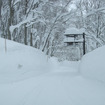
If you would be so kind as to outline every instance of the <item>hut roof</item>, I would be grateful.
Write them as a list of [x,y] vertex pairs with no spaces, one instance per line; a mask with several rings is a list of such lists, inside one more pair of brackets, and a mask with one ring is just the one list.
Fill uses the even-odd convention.
[[84,33],[86,31],[82,28],[80,29],[74,28],[70,28],[66,29],[66,30],[64,34],[67,35],[79,35]]

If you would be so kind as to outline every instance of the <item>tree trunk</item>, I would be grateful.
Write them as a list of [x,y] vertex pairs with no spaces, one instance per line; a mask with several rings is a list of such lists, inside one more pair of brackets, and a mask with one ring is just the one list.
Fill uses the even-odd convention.
[[2,4],[2,0],[0,0],[0,20],[1,18],[1,10]]
[[9,13],[8,26],[8,39],[11,40],[11,33],[9,28],[10,28],[12,21],[12,14],[13,16],[12,11],[12,3],[11,5],[12,1],[13,0],[9,0],[9,12],[11,13]]
[[33,40],[32,33],[31,31],[30,38],[30,46],[33,46]]
[[[24,44],[27,45],[27,26],[26,28],[27,23],[25,23],[24,26],[24,36],[25,34],[24,39]],[[28,3],[27,5],[28,1],[26,0],[25,1],[25,16],[27,13],[27,7]]]
[[27,45],[27,26],[26,28],[27,23],[25,23],[24,28],[24,36],[25,34],[24,39],[24,44]]

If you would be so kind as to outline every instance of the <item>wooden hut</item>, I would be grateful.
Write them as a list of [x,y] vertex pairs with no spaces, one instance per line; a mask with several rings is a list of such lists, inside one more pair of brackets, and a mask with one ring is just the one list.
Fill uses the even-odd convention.
[[70,46],[79,46],[80,43],[84,44],[83,45],[83,54],[85,54],[85,35],[84,31],[85,33],[84,29],[70,28],[69,28],[65,31],[64,36],[65,34],[64,43],[65,43]]

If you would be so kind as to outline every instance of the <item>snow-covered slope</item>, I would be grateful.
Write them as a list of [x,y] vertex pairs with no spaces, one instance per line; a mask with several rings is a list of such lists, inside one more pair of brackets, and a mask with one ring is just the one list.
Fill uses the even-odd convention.
[[5,52],[5,40],[1,38],[0,39],[0,83],[8,82],[12,82],[21,80],[35,76],[41,75],[41,74],[56,70],[62,70],[62,68],[68,69],[70,66],[71,65],[75,64],[73,63],[68,63],[67,61],[63,62],[63,65],[66,65],[62,67],[62,63],[58,63],[58,62],[56,58],[52,58],[48,59],[48,57],[40,51],[36,49],[29,46],[27,46],[8,40],[6,42],[7,48],[7,52]]
[[92,79],[97,80],[104,82],[105,82],[105,46],[104,46],[102,47],[101,47],[85,55],[82,60],[80,66],[80,70],[83,76],[88,77]]
[[[47,66],[48,65],[47,58],[43,53],[39,51],[34,48],[29,47],[12,41],[9,41],[8,39],[7,44],[7,51],[5,54],[5,44],[4,39],[1,39],[0,37],[0,76],[1,74],[0,78],[1,78],[0,81],[0,82],[4,80],[3,79],[4,78],[5,80],[4,81],[8,81],[12,79],[14,81],[20,79],[24,78],[23,77],[22,75],[25,75],[26,77],[27,78],[33,75],[33,76],[38,75],[44,72],[44,73],[48,71],[48,67],[51,65]],[[28,76],[27,74],[28,72]],[[29,74],[30,72],[30,76]],[[6,79],[7,78],[7,80]]]

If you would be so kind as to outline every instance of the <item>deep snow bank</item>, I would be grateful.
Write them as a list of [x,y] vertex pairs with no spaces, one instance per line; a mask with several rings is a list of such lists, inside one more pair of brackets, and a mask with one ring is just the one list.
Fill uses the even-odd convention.
[[[30,78],[35,76],[42,75],[44,73],[46,73],[50,71],[53,67],[51,67],[55,64],[53,63],[53,65],[50,64],[52,63],[50,60],[48,63],[47,59],[47,56],[45,55],[40,51],[36,49],[29,46],[24,46],[26,45],[21,44],[8,40],[6,41],[7,43],[7,52],[5,52],[5,41],[4,39],[0,38],[0,83],[11,82],[17,81]],[[56,61],[55,59],[54,61]]]
[[72,71],[76,71],[78,67],[79,62],[69,62],[67,61],[63,62],[59,62],[58,63],[57,58],[49,58],[42,52],[32,47],[21,44],[8,40],[6,41],[7,43],[7,51],[5,54],[5,40],[1,38],[0,39],[0,83],[8,82],[12,82],[19,81],[25,79],[26,79],[37,76],[47,73],[55,71],[63,71],[70,70],[72,73]]
[[5,54],[5,49],[4,45],[5,47],[4,39],[1,39],[0,37],[0,60],[1,58],[0,63],[0,72],[8,72],[6,73],[10,72],[23,71],[25,72],[26,71],[44,70],[42,69],[46,70],[47,62],[47,57],[40,51],[34,48],[27,46],[11,41],[7,40],[7,51]]
[[81,62],[80,65],[80,72],[81,72],[83,76],[91,78],[97,80],[104,82],[105,82],[105,46],[101,47],[87,54],[83,57]]

